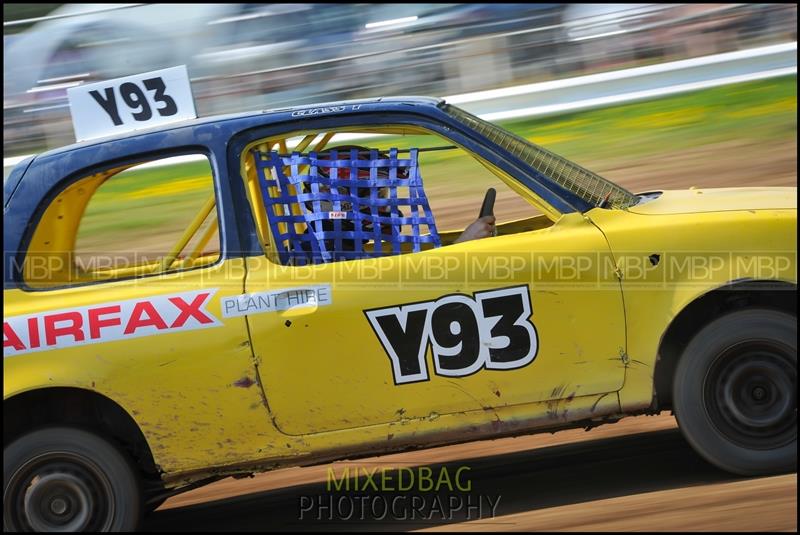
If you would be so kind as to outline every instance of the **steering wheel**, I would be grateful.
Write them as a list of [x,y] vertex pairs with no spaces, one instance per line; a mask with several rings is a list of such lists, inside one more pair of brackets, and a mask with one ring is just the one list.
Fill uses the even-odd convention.
[[[493,188],[489,188],[486,193],[479,213],[479,218],[487,216],[494,215],[494,206],[496,195],[496,190]],[[493,236],[497,235],[496,225],[493,232]]]

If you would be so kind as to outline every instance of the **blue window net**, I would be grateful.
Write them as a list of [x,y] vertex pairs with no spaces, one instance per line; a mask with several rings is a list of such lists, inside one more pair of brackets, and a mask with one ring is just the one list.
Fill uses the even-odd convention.
[[441,245],[419,171],[417,149],[410,149],[408,158],[400,158],[395,147],[386,152],[349,150],[302,154],[281,155],[275,151],[265,152],[253,150],[261,191],[274,244],[282,265],[304,265],[362,258],[393,255],[411,251],[416,252]]

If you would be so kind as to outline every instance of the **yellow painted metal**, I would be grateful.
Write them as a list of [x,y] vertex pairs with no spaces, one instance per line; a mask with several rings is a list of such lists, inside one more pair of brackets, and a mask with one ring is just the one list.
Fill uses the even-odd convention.
[[[796,243],[796,188],[742,191],[664,192],[661,197],[626,210],[593,209],[584,215],[548,213],[555,221],[550,227],[537,218],[511,223],[496,237],[409,254],[312,266],[280,267],[272,256],[232,259],[193,270],[44,291],[4,290],[5,318],[203,289],[215,291],[207,310],[221,321],[219,326],[38,352],[4,359],[4,399],[35,389],[66,387],[95,391],[119,404],[140,427],[159,466],[173,485],[210,475],[309,462],[558,426],[577,420],[638,411],[650,406],[659,341],[672,321],[693,300],[732,281],[746,279],[797,282]],[[528,284],[539,348],[532,364],[515,370],[482,370],[463,378],[436,376],[429,353],[425,355],[430,380],[396,386],[389,359],[364,315],[364,310],[434,300],[448,294],[465,293]],[[248,293],[312,286],[330,285],[331,304],[234,317],[223,315],[222,299]],[[51,205],[53,231],[61,215],[66,219],[65,234],[52,238],[66,248],[73,242],[82,207],[71,214]],[[30,248],[47,254],[47,236],[36,231]],[[259,197],[245,161],[242,166],[251,201]],[[83,196],[77,189],[63,192],[81,207]],[[275,139],[264,144],[285,149],[285,139]],[[759,209],[749,208],[748,195]]]
[[192,265],[211,239],[218,230],[218,219],[216,215],[213,217],[205,231],[198,241],[194,249],[187,258],[187,264]]
[[[322,139],[316,144],[312,150],[315,152],[318,152],[324,149],[330,141],[335,135],[335,132],[329,132],[324,134]],[[308,172],[309,166],[305,165],[299,168],[299,174],[303,174]]]
[[331,140],[332,140],[336,133],[334,132],[326,132],[323,136],[319,143],[315,146],[313,150],[318,152],[324,149]]
[[[247,292],[260,292],[312,285],[329,285],[333,304],[248,317],[254,351],[263,361],[262,379],[275,423],[286,434],[298,435],[392,423],[402,418],[424,418],[431,413],[452,414],[501,405],[523,405],[566,397],[578,397],[617,391],[623,384],[624,317],[621,293],[607,244],[600,231],[579,214],[570,214],[546,229],[447,246],[418,253],[312,266],[285,267],[252,258],[248,267]],[[430,381],[394,386],[391,362],[365,316],[364,310],[432,300],[453,294],[463,294],[528,284],[533,311],[532,319],[539,337],[539,352],[533,364],[513,371],[482,370],[468,377],[452,378],[431,374]],[[335,388],[336,396],[310,396],[306,393],[328,391]],[[572,270],[573,279],[561,280],[567,270]],[[569,263],[560,260],[569,246]],[[433,370],[431,355],[427,356],[429,370]],[[490,421],[494,416],[489,410],[484,417]],[[288,351],[273,351],[276,346]]]
[[[315,134],[310,134],[304,137],[297,145],[293,150],[297,152],[301,152],[305,150],[317,136],[316,132]],[[281,148],[282,152],[286,150],[285,143]]]
[[[246,170],[248,177],[252,175],[253,178],[248,178],[248,184],[256,184],[248,187],[256,191],[250,193],[252,199],[261,195],[257,185],[257,178],[254,167],[246,155],[251,147],[244,151],[242,165]],[[261,219],[259,226],[263,225],[264,236],[272,236],[264,217],[263,201],[259,200],[255,211]],[[293,150],[300,152],[306,149],[314,140],[318,134],[307,134]],[[334,131],[323,135],[322,139],[315,146],[313,150],[318,151],[323,149],[335,134]],[[277,140],[279,151],[285,155],[288,151],[285,137]],[[267,143],[261,143],[260,151],[265,152],[273,145],[274,141]],[[295,223],[295,232],[301,233],[306,229],[302,223]],[[277,215],[284,215],[284,207],[277,204],[274,208]],[[285,233],[287,224],[279,221],[278,226],[281,233]],[[294,215],[300,215],[300,208],[292,205],[291,210]],[[278,193],[277,188],[271,187],[268,192],[275,197]],[[290,185],[289,190],[290,194],[296,194],[294,186]],[[276,170],[272,169],[272,179],[277,180]],[[263,238],[262,243],[266,244],[269,240]],[[301,173],[307,169],[302,168]],[[283,172],[289,172],[285,168]]]
[[[627,338],[628,360],[625,385],[619,393],[623,411],[640,410],[650,405],[654,387],[652,379],[661,338],[678,313],[699,297],[734,281],[783,281],[797,285],[797,251],[796,188],[728,188],[722,189],[665,191],[659,198],[633,207],[630,211],[594,209],[587,214],[602,230],[607,237],[621,275],[627,315]],[[654,254],[660,255],[655,265],[649,257]],[[758,209],[749,208],[751,198]]]
[[211,212],[215,207],[215,194],[212,192],[210,196],[169,253],[162,260],[157,271],[165,271],[170,268],[179,254],[186,246]]
[[[241,175],[245,178],[247,196],[255,218],[256,229],[260,242],[266,252],[269,242],[269,228],[260,188],[258,182],[257,171],[252,158],[242,158],[241,165]],[[269,151],[274,143],[261,143],[258,150],[263,153]],[[246,150],[249,151],[250,147]]]
[[73,256],[79,225],[89,200],[94,193],[107,179],[126,168],[124,167],[90,176],[65,188],[49,205],[41,217],[30,243],[23,267],[23,277],[27,285],[34,288],[44,288],[63,285],[81,276],[76,267]]
[[[38,222],[23,265],[23,278],[31,288],[57,287],[76,282],[85,282],[139,275],[166,269],[174,263],[174,259],[192,238],[215,204],[213,192],[171,253],[159,262],[147,262],[119,268],[100,268],[84,271],[75,262],[76,241],[81,221],[92,196],[110,178],[133,166],[126,165],[83,178],[67,187],[51,202]],[[215,257],[200,261],[195,265],[202,265],[216,261]],[[200,255],[195,255],[194,260]]]
[[[314,146],[313,151],[318,152],[322,150],[334,136],[335,132],[330,132],[323,135],[322,139]],[[303,223],[295,223],[295,232],[298,234],[302,234],[306,229],[306,225]],[[302,213],[299,205],[296,204],[291,205],[291,210],[293,215],[301,215]],[[308,172],[309,166],[305,165],[300,167],[298,171],[301,175]],[[296,195],[297,193],[295,186],[290,184],[288,187],[290,195]],[[302,143],[294,150],[302,150],[308,145],[303,146],[303,149],[299,147],[304,144]],[[313,140],[315,138],[309,135],[304,140],[310,138]]]
[[[277,251],[268,247],[267,243],[274,239],[267,223],[259,219],[263,219],[263,202],[258,198],[257,181],[250,153],[252,148],[257,147],[263,152],[276,143],[281,154],[289,153],[286,142],[288,137],[303,135],[303,138],[294,150],[304,150],[321,132],[288,132],[283,135],[250,143],[241,154],[241,168],[246,181],[258,228],[263,229],[264,235],[270,237],[262,239],[264,250],[271,261],[278,262]],[[543,212],[550,221],[556,221],[561,215],[553,207],[513,177],[480,157],[464,149],[466,153],[475,158],[485,167],[499,177],[514,191],[533,206]],[[358,128],[358,132],[366,132],[378,134],[409,135],[426,135],[439,136],[426,129],[411,125],[393,125],[389,124],[376,127]],[[342,127],[324,132],[323,137],[314,150],[320,151],[330,141],[328,137],[338,133],[353,133],[353,128]],[[286,223],[279,221],[278,226],[281,233],[286,233]],[[276,215],[283,215],[283,208],[279,205],[275,207]],[[273,196],[277,195],[276,189],[272,188],[267,192]],[[277,180],[276,172],[272,169],[272,178]],[[448,139],[447,143],[455,143]]]
[[[278,262],[278,256],[275,248],[270,247],[269,244],[274,242],[274,237],[268,224],[260,187],[258,181],[257,170],[250,154],[253,148],[257,148],[260,153],[267,153],[277,144],[279,151],[283,154],[287,153],[286,136],[280,136],[267,140],[260,140],[249,144],[242,153],[240,166],[242,174],[245,180],[248,199],[252,208],[259,238],[265,253],[272,260]],[[274,197],[278,194],[276,186],[268,187],[268,194]],[[275,206],[276,215],[283,215],[283,206]],[[286,229],[285,223],[281,222],[277,224],[283,233]],[[277,176],[273,169],[271,177],[277,181]]]
[[[253,257],[186,272],[44,292],[4,291],[6,317],[201,288],[219,288],[208,310],[222,319],[220,297],[242,294],[245,270],[249,273],[248,292],[330,282],[333,289],[333,304],[315,309],[253,315],[247,318],[251,339],[243,317],[223,319],[224,327],[126,340],[44,352],[4,359],[4,397],[39,388],[66,386],[96,391],[119,403],[142,428],[155,457],[175,485],[215,471],[234,472],[268,464],[285,465],[415,445],[478,438],[616,413],[640,410],[651,403],[653,370],[659,341],[674,316],[693,299],[729,281],[732,275],[796,281],[796,211],[791,208],[755,211],[735,210],[679,215],[669,193],[661,204],[650,205],[648,215],[619,210],[592,210],[586,219],[577,214],[565,216],[551,227],[446,247],[423,253],[299,268],[278,266],[264,258]],[[443,291],[469,292],[519,282],[531,271],[515,266],[515,258],[542,259],[543,264],[567,270],[570,263],[552,264],[553,255],[604,251],[592,227],[599,226],[614,252],[598,256],[604,278],[588,277],[588,287],[566,283],[555,273],[531,282],[532,317],[541,346],[535,361],[526,368],[506,372],[482,370],[465,379],[434,376],[426,383],[394,386],[389,370],[389,361],[364,320],[361,309],[439,298]],[[688,251],[710,259],[715,252],[726,255],[729,263],[699,280],[689,280],[686,272],[664,279],[666,265],[685,266]],[[627,359],[601,349],[619,340],[618,283],[610,274],[621,269],[628,323]],[[763,273],[764,264],[751,262],[753,251],[761,251],[778,271]],[[463,265],[470,255],[477,274],[486,278],[472,284]],[[641,270],[652,253],[661,254],[660,266]],[[240,379],[263,380],[266,399],[259,386]],[[488,271],[485,259],[496,262]]]
[[[335,132],[329,132],[324,134],[321,140],[316,144],[312,150],[316,152],[322,151],[336,134]],[[301,174],[307,171],[308,166],[304,166],[300,167]]]
[[[301,152],[305,150],[317,136],[317,134],[309,134],[302,139],[293,150],[297,152]],[[294,223],[294,232],[301,234],[307,229],[304,223]],[[294,184],[288,184],[287,187],[289,196],[296,196],[298,192]],[[292,215],[301,215],[301,210],[298,204],[294,204],[289,207],[291,211]],[[281,147],[284,154],[287,152],[285,142]],[[284,166],[283,172],[287,174],[289,173],[289,168]],[[320,143],[324,145],[325,141],[324,140]],[[282,233],[286,230],[282,229]]]
[[715,188],[711,189],[697,188],[683,190],[663,191],[658,199],[631,207],[629,211],[634,213],[646,215],[691,214],[720,211],[739,211],[796,209],[796,187],[746,187],[744,188]]
[[233,259],[215,265],[188,271],[40,292],[4,290],[4,317],[8,317],[203,289],[215,291],[207,310],[222,322],[221,326],[39,352],[4,358],[4,399],[28,390],[57,387],[72,387],[96,392],[118,403],[140,427],[158,464],[169,474],[204,468],[214,464],[229,464],[251,460],[259,449],[271,456],[286,449],[269,420],[257,378],[244,317],[224,318],[221,311],[221,298],[242,294],[245,265],[244,259]]

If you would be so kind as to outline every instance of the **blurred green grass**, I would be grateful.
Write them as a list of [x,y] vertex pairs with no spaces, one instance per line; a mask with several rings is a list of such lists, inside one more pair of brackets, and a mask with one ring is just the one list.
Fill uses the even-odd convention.
[[[681,150],[733,140],[750,144],[759,144],[797,139],[797,96],[796,75],[698,91],[659,99],[549,117],[500,122],[503,127],[590,169],[593,162],[608,161],[636,161],[656,154],[675,153],[678,158]],[[88,207],[79,232],[79,241],[101,252],[104,247],[140,241],[156,234],[161,238],[175,240],[212,191],[210,179],[202,180],[211,170],[206,162],[193,162],[164,167],[128,171],[111,179],[98,190]],[[421,161],[426,184],[437,192],[452,191],[455,196],[476,195],[476,205],[487,185],[484,180],[469,177],[485,177],[487,172],[474,161],[455,151],[425,153]],[[441,140],[432,136],[400,136],[369,143],[378,148],[399,147],[423,147],[441,144]]]
[[795,76],[720,87],[670,97],[531,121],[515,121],[502,125],[516,133],[569,158],[592,160],[600,158],[617,157],[636,158],[657,153],[668,152],[731,140],[749,141],[753,143],[796,137],[797,85]]
[[[757,144],[766,141],[796,138],[797,126],[797,77],[791,76],[709,89],[663,98],[592,110],[532,119],[524,119],[498,122],[501,126],[551,151],[578,162],[620,157],[634,159],[646,156],[732,140],[747,141]],[[423,136],[404,136],[403,145],[424,147],[434,145]],[[427,165],[452,158],[454,153],[425,153]],[[389,148],[394,141],[387,139],[377,144],[381,148]]]
[[[194,216],[213,190],[210,174],[210,167],[207,162],[199,161],[149,169],[124,171],[113,177],[101,186],[89,202],[79,230],[79,241],[88,240],[93,244],[98,240],[102,242],[123,241],[143,231],[153,234],[155,228],[159,234],[172,234],[183,229]],[[177,182],[183,182],[191,186],[175,191],[162,187]]]

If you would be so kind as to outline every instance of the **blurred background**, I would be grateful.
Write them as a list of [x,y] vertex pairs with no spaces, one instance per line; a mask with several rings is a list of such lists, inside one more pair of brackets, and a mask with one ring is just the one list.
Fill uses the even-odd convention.
[[[354,98],[394,95],[451,96],[744,50],[796,41],[796,4],[224,4],[5,4],[4,9],[4,156],[24,155],[75,141],[66,100],[67,87],[183,64],[188,66],[199,116]],[[487,108],[485,103],[472,112],[505,111],[520,105],[499,101]]]
[[[4,10],[4,172],[20,157],[75,141],[65,92],[70,86],[187,64],[199,116],[376,96],[407,95],[440,96],[637,192],[690,187],[797,186],[796,4],[8,4]],[[581,430],[438,449],[453,460],[538,448],[558,443],[613,436],[620,440],[604,447],[595,442],[565,459],[558,470],[514,466],[523,479],[515,502],[520,511],[564,504],[562,513],[531,520],[527,529],[682,530],[797,530],[797,474],[741,481],[703,464],[678,437],[672,415],[635,417],[587,434]],[[324,480],[324,466],[273,471],[246,481],[228,479],[168,500],[146,529],[158,530],[194,524],[199,529],[265,528],[297,502],[298,484]],[[180,214],[190,218],[205,195],[191,182],[198,171],[186,164],[162,173],[147,169],[104,196],[95,205],[99,213],[117,213],[113,229],[85,229],[110,242],[142,218],[142,230],[180,228]],[[443,154],[427,162],[426,179],[440,175],[435,189],[447,203],[443,226],[475,213],[487,186]],[[286,501],[253,498],[251,511],[220,498],[273,490]],[[498,195],[498,215],[522,215],[527,206],[515,208]],[[431,461],[433,453],[398,454],[397,459]],[[655,430],[669,434],[627,439],[623,435]],[[664,436],[684,449],[663,454]],[[216,500],[204,516],[190,505]],[[600,459],[601,470],[586,469],[586,459]],[[611,451],[616,460],[596,455]],[[175,187],[156,190],[159,182]]]

